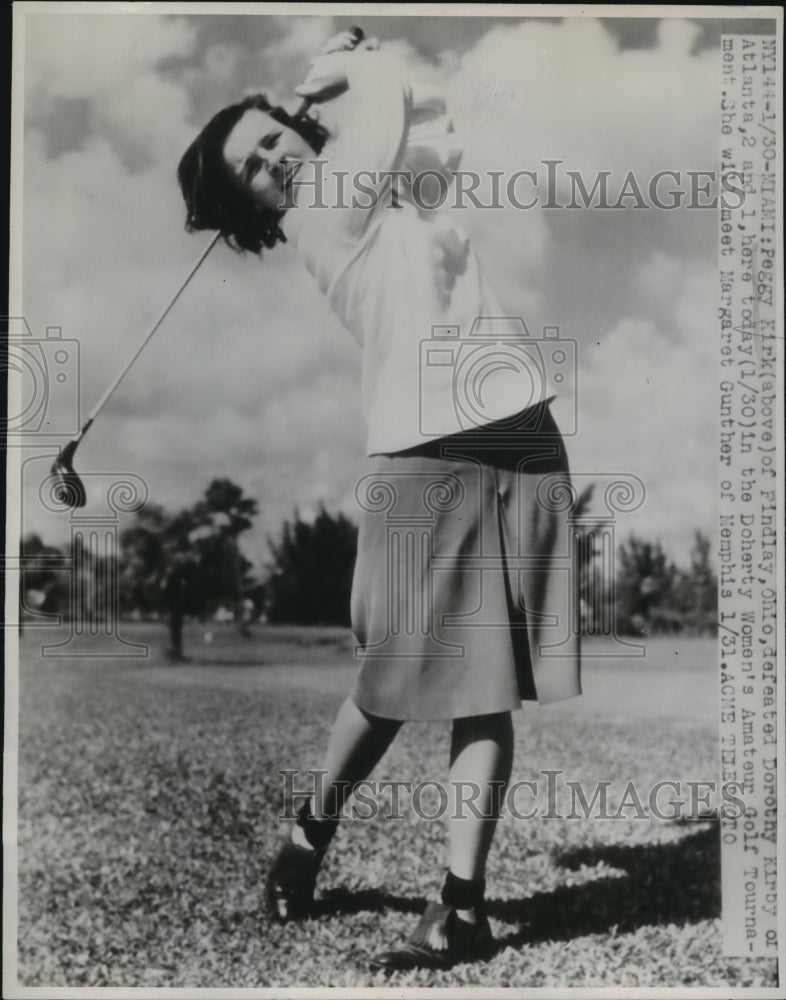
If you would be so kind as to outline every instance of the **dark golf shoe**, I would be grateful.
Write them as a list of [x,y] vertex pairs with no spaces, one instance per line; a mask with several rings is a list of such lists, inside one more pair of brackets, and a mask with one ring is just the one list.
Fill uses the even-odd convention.
[[311,849],[295,844],[289,837],[280,849],[273,863],[265,883],[265,905],[268,916],[271,920],[282,923],[305,918],[311,914],[317,876],[325,854],[337,830],[338,820],[334,818],[317,821],[311,813],[307,801],[298,811],[296,825],[303,831],[306,841],[311,845]]
[[412,935],[401,948],[380,953],[370,960],[371,970],[389,972],[410,970],[415,968],[448,969],[458,963],[482,960],[490,957],[493,945],[492,935],[485,913],[478,914],[476,923],[470,923],[459,919],[454,908],[444,904],[435,902],[429,904]]
[[316,880],[325,850],[309,850],[288,841],[279,851],[268,874],[265,885],[265,906],[268,917],[275,922],[283,923],[308,917],[312,907]]

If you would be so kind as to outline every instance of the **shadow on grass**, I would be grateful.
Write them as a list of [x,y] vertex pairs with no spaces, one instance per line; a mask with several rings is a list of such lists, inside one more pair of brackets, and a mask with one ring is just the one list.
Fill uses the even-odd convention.
[[[582,866],[593,867],[603,863],[615,872],[579,886],[567,886],[521,899],[489,900],[487,907],[490,916],[512,925],[517,925],[518,929],[497,939],[495,951],[548,940],[569,940],[585,935],[617,931],[625,934],[644,926],[674,924],[679,926],[717,917],[720,913],[720,837],[718,824],[703,828],[669,844],[622,846],[617,845],[586,847],[559,854],[553,859],[562,869],[577,870]],[[373,889],[352,891],[338,887],[329,891],[314,904],[313,916],[322,916],[389,910],[420,915],[426,907],[426,898],[396,896]]]
[[578,870],[582,865],[592,867],[602,862],[615,870],[615,874],[579,886],[565,887],[519,900],[490,901],[487,908],[490,915],[506,922],[518,924],[519,930],[497,940],[497,949],[548,940],[568,940],[587,934],[607,933],[614,929],[625,934],[644,926],[674,924],[679,926],[718,917],[720,913],[720,830],[714,823],[711,828],[697,831],[676,842],[667,844],[625,846],[613,845],[581,848],[556,856],[555,861],[564,868]]
[[325,891],[321,898],[314,901],[311,912],[314,917],[328,916],[371,912],[392,911],[405,913],[420,914],[425,910],[427,903],[426,897],[400,897],[374,889],[367,889],[352,891],[339,887]]

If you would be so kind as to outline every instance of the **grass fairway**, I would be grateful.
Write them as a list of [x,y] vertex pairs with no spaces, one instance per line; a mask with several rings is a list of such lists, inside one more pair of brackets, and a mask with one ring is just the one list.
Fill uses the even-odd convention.
[[[775,961],[725,958],[720,952],[719,829],[711,822],[679,824],[633,818],[633,809],[619,818],[502,820],[487,871],[489,913],[498,948],[490,961],[441,973],[415,972],[389,979],[365,971],[367,955],[404,939],[441,880],[445,858],[445,822],[420,819],[406,807],[404,820],[379,819],[343,823],[320,877],[319,917],[296,927],[270,926],[263,914],[261,884],[285,825],[278,818],[283,795],[278,769],[318,767],[332,718],[354,676],[350,636],[345,631],[258,628],[249,640],[228,627],[214,627],[210,646],[195,625],[185,634],[190,663],[169,666],[160,653],[165,634],[158,627],[125,626],[126,635],[151,643],[148,659],[42,659],[37,629],[23,637],[20,670],[18,980],[27,986],[204,987],[367,986],[599,987],[775,985]],[[598,646],[587,647],[584,697],[545,708],[529,705],[515,715],[517,744],[513,780],[544,780],[542,770],[562,770],[555,811],[570,813],[569,781],[610,781],[609,807],[615,811],[630,779],[645,796],[657,780],[717,780],[715,643],[670,639],[650,643],[645,660],[606,659]],[[419,781],[446,777],[449,724],[406,724],[375,777]]]

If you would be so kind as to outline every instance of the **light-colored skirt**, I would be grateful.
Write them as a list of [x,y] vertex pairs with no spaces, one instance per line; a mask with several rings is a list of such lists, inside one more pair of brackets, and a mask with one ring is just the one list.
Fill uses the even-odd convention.
[[571,489],[563,440],[546,405],[540,408],[536,430],[512,431],[503,425],[492,425],[479,432],[462,434],[403,453],[371,456],[369,473],[360,481],[356,492],[361,515],[352,597],[352,621],[360,667],[352,698],[361,709],[373,715],[400,720],[439,720],[520,709],[522,700],[552,701],[580,694],[577,571],[571,560]]

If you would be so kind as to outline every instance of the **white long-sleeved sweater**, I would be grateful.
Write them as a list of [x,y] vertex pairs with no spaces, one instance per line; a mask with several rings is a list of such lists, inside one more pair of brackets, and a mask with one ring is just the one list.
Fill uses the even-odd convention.
[[[323,57],[321,68],[326,75],[342,70],[349,86],[343,94],[316,107],[330,137],[320,157],[302,168],[295,181],[295,204],[284,216],[282,227],[338,316],[363,349],[362,388],[369,454],[395,452],[510,416],[553,395],[537,342],[532,341],[522,321],[505,317],[467,236],[446,210],[424,208],[442,197],[461,157],[443,98],[432,86],[415,86],[406,79],[400,61],[381,52],[354,51]],[[392,177],[390,171],[404,171],[407,176]],[[427,178],[424,171],[434,171],[440,176]],[[420,174],[423,178],[413,186],[409,181]]]

